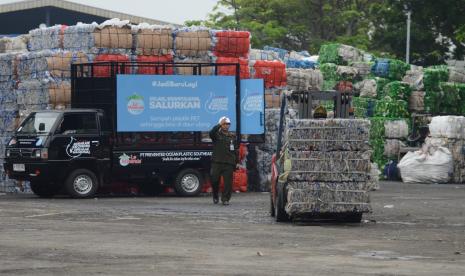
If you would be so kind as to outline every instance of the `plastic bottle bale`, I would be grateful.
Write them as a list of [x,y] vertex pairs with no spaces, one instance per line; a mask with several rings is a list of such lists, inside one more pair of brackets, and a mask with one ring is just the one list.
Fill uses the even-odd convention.
[[340,44],[336,44],[332,43],[334,44],[325,44],[320,47],[319,53],[319,57],[318,61],[320,64],[331,63],[339,65],[344,65],[344,61],[340,55],[339,54],[339,50]]
[[359,93],[360,97],[371,98],[376,98],[377,96],[377,84],[375,80],[373,79],[366,79],[364,80],[359,82],[354,85],[354,90]]
[[436,92],[440,91],[440,87],[439,86],[441,82],[447,82],[449,77],[449,71],[447,67],[448,66],[432,66],[434,67],[429,67],[425,69],[424,70],[424,86],[426,91],[432,91]]
[[344,64],[348,64],[352,62],[359,62],[363,61],[363,55],[362,51],[352,46],[341,44],[339,48],[338,49],[338,53],[344,62]]
[[129,20],[121,20],[114,18],[115,19],[110,19],[97,26],[93,33],[95,42],[95,46],[94,47],[98,48],[121,49],[125,49],[130,50],[133,48],[132,29]]
[[51,77],[60,79],[65,78],[71,78],[71,64],[76,63],[88,63],[89,61],[87,55],[83,52],[59,51],[51,53],[51,56],[46,56],[47,66],[46,70],[49,72]]
[[284,61],[285,60],[289,57],[289,51],[285,49],[274,47],[268,46],[264,46],[263,50],[268,51],[272,51],[278,54],[280,60]]
[[0,54],[0,82],[8,82],[13,80],[16,68],[16,64],[17,64],[16,60],[17,54],[13,53],[6,53],[4,54]]
[[250,32],[244,31],[225,31],[211,30],[212,34],[214,46],[213,50],[216,56],[243,58],[248,58],[250,47]]
[[176,57],[185,58],[187,57],[192,58],[203,58],[209,55],[212,50],[213,50],[211,33],[210,33],[209,29],[202,27],[188,27],[184,28],[178,29],[174,31],[174,49]]
[[339,80],[337,72],[337,65],[333,63],[326,63],[320,65],[320,70],[323,75],[324,81],[335,81]]
[[173,55],[164,55],[160,56],[156,55],[137,55],[136,60],[139,63],[136,69],[137,74],[163,75],[172,75],[174,72],[174,67],[167,64],[165,66],[161,65],[155,65],[154,63],[173,63]]
[[385,98],[378,101],[375,108],[375,115],[376,117],[399,118],[408,118],[410,115],[408,111],[408,104],[406,101],[402,100],[395,100],[388,96],[385,97]]
[[[111,66],[108,62],[129,62],[130,60],[128,55],[116,54],[100,54],[95,57],[94,61],[95,63],[102,62],[106,62],[109,64],[97,65],[99,66],[94,66],[94,76],[97,77],[110,77],[111,73]],[[119,66],[116,67],[114,73],[117,74],[119,73],[128,74],[131,72],[131,67],[128,66],[123,69]]]
[[390,64],[390,60],[388,59],[376,59],[374,64],[372,68],[372,74],[378,77],[387,78],[389,77]]
[[86,51],[86,53],[90,49],[95,47],[95,39],[94,34],[96,27],[97,29],[98,24],[94,22],[95,23],[89,24],[77,23],[76,25],[70,26],[64,31],[64,37],[63,41],[64,49],[69,50],[82,51]]
[[[194,75],[194,70],[201,70],[201,75],[213,75],[214,73],[214,67],[212,66],[205,66],[200,69],[199,68],[195,69],[190,65],[188,63],[208,63],[214,63],[213,62],[212,58],[208,56],[205,56],[201,58],[179,58],[175,57],[174,60],[175,63],[186,63],[186,66],[177,66],[175,69],[175,74],[180,75]],[[199,74],[199,72],[196,73]]]
[[384,122],[384,126],[385,132],[384,136],[387,138],[392,139],[404,139],[408,137],[409,133],[409,129],[407,120],[403,119],[397,119],[393,120],[388,120]]
[[369,178],[367,182],[367,189],[368,191],[372,191],[379,190],[380,188],[379,181],[381,173],[376,163],[371,163],[370,169]]
[[266,60],[271,61],[276,60],[280,60],[279,56],[276,52],[272,51],[263,50],[257,49],[251,49],[249,55],[249,60]]
[[373,117],[374,115],[374,111],[376,106],[377,100],[368,98],[360,97],[352,97],[352,102],[354,110],[354,116],[357,118],[364,118]]
[[309,90],[314,90],[318,91],[321,90],[323,83],[323,76],[320,70],[306,69],[288,68],[286,69],[287,79],[287,83],[288,89],[296,91]]
[[134,45],[136,55],[149,56],[160,56],[173,55],[173,29],[169,26],[150,25],[146,23],[142,23],[136,26],[132,26],[132,30],[134,38]]
[[424,90],[424,85],[423,80],[424,76],[423,69],[417,69],[415,70],[408,70],[402,81],[409,84],[411,89],[419,91]]
[[464,83],[465,83],[465,68],[452,67],[448,67],[449,71],[449,82]]
[[445,138],[430,138],[430,137],[426,139],[425,144],[432,148],[444,147],[448,149],[452,154],[454,167],[453,171],[452,180],[453,183],[465,183],[465,156],[463,153],[463,148],[465,145],[465,140],[461,139]]
[[401,148],[407,146],[401,141],[397,139],[386,139],[384,146],[384,156],[385,156],[389,158],[396,158],[399,156],[400,150]]
[[27,81],[19,82],[17,90],[15,91],[17,96],[17,103],[21,108],[30,110],[33,109],[42,109],[46,107],[49,102],[49,96],[47,88],[41,81],[37,80],[29,80]]
[[358,70],[356,68],[347,66],[337,66],[336,72],[338,76],[338,80],[347,81],[354,81],[356,78],[358,74]]
[[[216,63],[218,64],[233,63],[239,63],[240,77],[242,79],[246,79],[250,78],[249,64],[249,60],[245,58],[231,57],[217,57],[216,59]],[[236,66],[228,66],[224,65],[226,66],[219,66],[217,70],[218,70],[218,75],[231,76],[235,76],[236,74]]]
[[39,28],[29,31],[29,37],[30,35],[29,44],[29,50],[31,51],[54,50],[63,48],[64,31],[66,30],[67,26],[63,25],[55,25],[55,26],[44,28]]
[[48,91],[49,95],[49,103],[48,108],[53,109],[62,109],[69,108],[71,104],[71,83],[68,81],[61,81],[59,82],[51,82],[47,84]]
[[465,101],[463,100],[463,96],[465,96],[465,85],[456,83],[445,82],[441,82],[439,86],[441,91],[440,95],[441,99],[439,103],[440,112],[447,114],[460,114],[463,109],[462,105]]
[[465,117],[461,116],[436,116],[432,118],[430,125],[429,123],[430,136],[434,138],[446,138],[461,139],[465,139],[465,135],[464,131],[465,127]]
[[358,78],[361,79],[365,79],[371,76],[371,68],[373,67],[374,63],[375,62],[366,62],[360,61],[362,62],[354,62],[350,63],[350,66],[357,69],[358,73]]
[[259,190],[262,191],[269,191],[270,189],[271,171],[271,163],[272,155],[271,151],[263,150],[258,147],[256,148],[257,158],[257,168],[259,175],[260,181],[260,185]]
[[389,62],[389,68],[388,79],[395,80],[402,80],[408,70],[410,69],[410,65],[405,63],[402,61],[394,59],[390,59]]
[[411,89],[408,83],[406,83],[398,81],[394,81],[389,83],[384,87],[384,92],[383,94],[390,97],[395,100],[402,100],[407,101],[409,98],[411,94]]
[[426,93],[423,91],[413,91],[409,99],[409,111],[419,112],[423,112],[425,109],[425,101],[424,103],[425,95]]
[[28,51],[27,47],[30,37],[30,35],[19,35],[21,36],[13,37],[4,37],[0,38],[0,53],[12,53],[23,52]]
[[262,61],[258,60],[256,61],[252,61],[249,63],[251,66],[251,78],[259,78],[264,79],[265,85],[266,88],[281,87],[285,87],[287,84],[287,79],[285,67],[285,64],[279,61]]

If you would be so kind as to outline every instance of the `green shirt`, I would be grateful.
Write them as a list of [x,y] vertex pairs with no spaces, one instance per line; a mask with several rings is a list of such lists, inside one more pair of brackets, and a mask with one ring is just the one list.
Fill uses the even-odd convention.
[[235,166],[237,162],[237,148],[235,142],[235,136],[229,132],[225,133],[221,131],[221,127],[218,123],[218,125],[214,126],[209,133],[210,137],[213,142],[213,147],[212,162],[219,163],[231,164],[231,165]]

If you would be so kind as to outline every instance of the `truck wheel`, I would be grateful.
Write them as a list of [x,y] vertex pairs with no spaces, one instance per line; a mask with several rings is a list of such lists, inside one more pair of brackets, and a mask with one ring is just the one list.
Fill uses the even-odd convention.
[[85,198],[93,196],[96,192],[98,188],[98,183],[97,178],[93,172],[89,170],[85,169],[77,169],[72,172],[68,177],[65,184],[66,185],[66,189],[69,195],[74,198]]
[[176,177],[175,182],[175,189],[177,194],[181,196],[193,196],[198,195],[201,191],[203,184],[203,179],[201,175],[197,170],[188,168],[180,171]]
[[286,222],[290,220],[290,218],[286,212],[285,211],[285,204],[284,189],[281,184],[277,186],[277,191],[276,206],[274,206],[275,212],[275,218],[276,222]]
[[273,200],[273,194],[274,193],[270,192],[270,215],[271,217],[275,217],[275,208]]
[[31,189],[34,194],[42,198],[50,198],[54,196],[58,191],[58,188],[45,182],[35,181],[31,181],[30,184]]

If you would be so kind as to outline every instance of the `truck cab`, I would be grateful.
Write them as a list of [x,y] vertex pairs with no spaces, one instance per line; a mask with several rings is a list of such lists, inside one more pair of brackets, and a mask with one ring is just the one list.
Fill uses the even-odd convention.
[[51,197],[63,189],[73,197],[88,197],[96,192],[103,178],[110,168],[110,132],[105,123],[103,111],[88,109],[74,109],[72,110],[48,110],[33,112],[22,122],[8,143],[5,154],[5,170],[10,178],[30,181],[32,191],[42,197]]

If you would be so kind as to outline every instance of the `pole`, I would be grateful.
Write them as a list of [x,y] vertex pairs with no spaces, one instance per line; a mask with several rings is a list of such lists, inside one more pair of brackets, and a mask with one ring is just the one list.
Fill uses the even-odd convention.
[[411,17],[411,11],[408,11],[407,14],[407,31],[406,48],[406,63],[409,64],[410,62],[410,35]]

